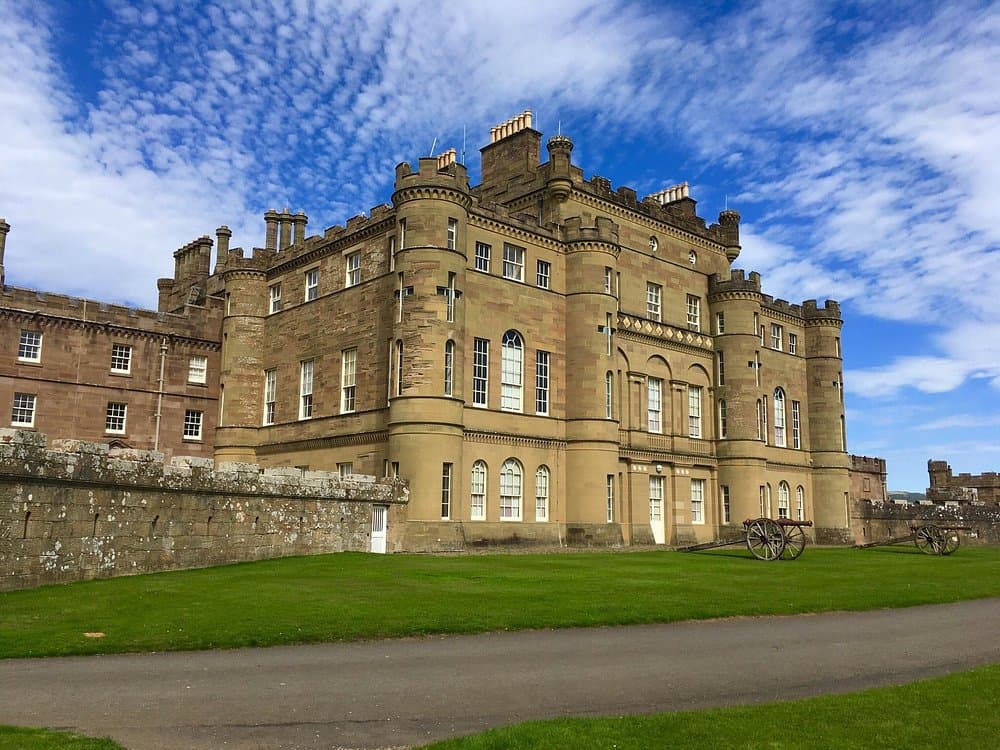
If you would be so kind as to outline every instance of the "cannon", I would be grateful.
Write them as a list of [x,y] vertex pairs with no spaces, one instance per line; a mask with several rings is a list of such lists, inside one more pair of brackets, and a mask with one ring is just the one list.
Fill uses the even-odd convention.
[[961,538],[958,532],[972,530],[971,526],[925,524],[923,525],[911,525],[909,534],[889,538],[885,540],[853,545],[856,549],[860,549],[904,543],[912,541],[921,552],[932,555],[950,555],[958,549],[961,543]]
[[678,548],[678,552],[692,552],[740,544],[745,544],[750,553],[758,559],[768,561],[781,559],[794,560],[802,554],[806,545],[805,527],[813,526],[813,521],[798,521],[784,518],[774,519],[762,517],[743,521],[743,535],[734,538],[717,540]]

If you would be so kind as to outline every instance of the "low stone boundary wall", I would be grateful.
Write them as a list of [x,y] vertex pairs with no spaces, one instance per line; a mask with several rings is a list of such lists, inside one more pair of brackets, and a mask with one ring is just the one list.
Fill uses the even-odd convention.
[[387,552],[402,550],[408,492],[402,482],[357,475],[343,478],[335,473],[289,469],[263,469],[253,464],[222,463],[216,467],[211,459],[176,457],[165,465],[162,453],[110,448],[106,445],[70,440],[54,440],[49,448],[45,434],[0,428],[0,590],[12,590],[44,584],[295,555],[371,549],[372,505],[388,505]]
[[1000,505],[976,505],[966,504],[954,506],[915,504],[901,504],[889,502],[873,502],[861,500],[854,503],[851,518],[855,542],[860,544],[879,541],[910,533],[910,526],[923,523],[943,525],[960,525],[973,527],[971,531],[962,534],[962,544],[1000,544]]

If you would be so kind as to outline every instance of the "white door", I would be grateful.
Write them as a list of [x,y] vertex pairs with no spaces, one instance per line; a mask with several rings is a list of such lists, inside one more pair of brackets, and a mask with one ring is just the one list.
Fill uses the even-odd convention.
[[664,544],[665,540],[665,530],[663,514],[664,490],[664,478],[661,476],[651,476],[649,479],[649,510],[651,531],[655,544]]
[[371,553],[386,554],[387,525],[388,506],[382,505],[372,505]]

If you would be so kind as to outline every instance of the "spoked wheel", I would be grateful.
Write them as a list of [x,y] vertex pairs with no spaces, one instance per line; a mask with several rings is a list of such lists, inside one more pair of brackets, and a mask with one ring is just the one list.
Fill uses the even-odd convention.
[[926,554],[940,555],[945,554],[946,542],[945,534],[936,525],[926,525],[917,529],[914,540],[918,549]]
[[759,518],[748,523],[746,544],[749,551],[759,559],[767,561],[779,559],[785,550],[785,535],[780,526],[773,519]]
[[960,546],[961,542],[958,531],[954,530],[949,530],[944,532],[944,548],[941,554],[945,555],[949,555],[956,551]]
[[781,559],[786,560],[792,560],[797,559],[805,549],[807,538],[801,526],[783,526],[785,542],[783,551],[781,555]]

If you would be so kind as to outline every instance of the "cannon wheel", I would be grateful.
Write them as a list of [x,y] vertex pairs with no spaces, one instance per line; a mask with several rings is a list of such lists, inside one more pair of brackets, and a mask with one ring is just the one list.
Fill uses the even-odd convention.
[[756,558],[767,561],[779,559],[784,552],[785,544],[785,535],[780,526],[772,520],[767,518],[758,518],[750,522],[747,526],[747,534],[746,543],[748,549]]
[[949,555],[956,551],[960,547],[961,541],[958,530],[948,530],[944,532],[944,548],[941,554],[945,555]]
[[946,541],[944,533],[935,525],[930,525],[920,526],[915,533],[914,541],[918,549],[926,554],[940,555],[945,554]]
[[793,560],[798,558],[802,553],[806,545],[806,536],[801,526],[782,526],[785,538],[785,542],[783,551],[781,555],[781,559],[786,560]]

